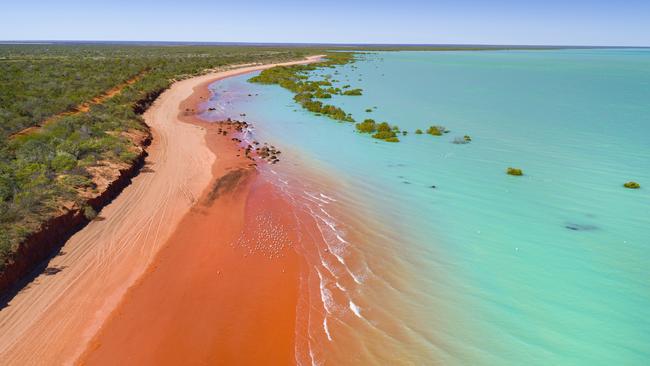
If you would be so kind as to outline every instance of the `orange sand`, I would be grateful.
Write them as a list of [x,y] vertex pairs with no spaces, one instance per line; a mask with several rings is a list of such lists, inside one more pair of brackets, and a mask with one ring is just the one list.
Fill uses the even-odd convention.
[[[399,288],[408,288],[406,273],[387,253],[381,238],[365,227],[371,217],[355,215],[343,205],[326,205],[332,216],[354,224],[346,226],[345,238],[355,244],[345,250],[345,264],[336,259],[312,216],[305,211],[301,200],[292,201],[261,175],[232,140],[233,133],[223,136],[216,133],[220,126],[202,122],[189,115],[209,94],[206,81],[195,87],[191,98],[180,104],[180,118],[206,130],[206,144],[217,157],[212,166],[210,183],[191,210],[180,222],[145,273],[127,293],[93,338],[77,363],[81,365],[279,365],[321,363],[337,365],[386,364],[396,365],[431,364],[427,340],[419,337],[417,322],[405,327],[401,320],[410,318],[408,314],[400,314],[402,304],[391,300],[400,298]],[[316,180],[325,187],[338,187],[342,184],[294,167],[295,161],[284,161],[276,169],[288,168],[300,180]],[[383,273],[381,277],[374,277],[367,263]],[[381,228],[378,222],[370,227]]]
[[53,275],[42,274],[10,300],[6,307],[0,309],[0,365],[51,365],[68,364],[76,360],[123,297],[126,292],[141,276],[154,260],[161,247],[174,234],[174,230],[212,181],[211,168],[214,162],[230,155],[212,152],[206,145],[206,129],[179,121],[179,104],[193,94],[195,86],[222,78],[269,67],[274,65],[258,65],[239,69],[212,73],[175,83],[169,90],[162,94],[144,116],[146,123],[151,127],[154,138],[146,161],[147,167],[114,201],[100,212],[101,220],[94,221],[71,238],[61,250],[61,254],[50,261],[49,266],[62,270]]
[[[216,134],[217,126],[193,121],[206,128],[208,145],[218,157],[212,169],[214,180],[199,202],[182,221],[148,271],[129,292],[95,338],[81,360],[79,364],[98,365],[132,364],[139,365],[217,364],[232,365],[295,364],[296,311],[299,293],[298,289],[302,261],[293,248],[300,234],[292,208],[272,185],[261,180],[251,163],[231,140],[232,135],[222,136]],[[207,95],[207,85],[201,85],[195,91],[194,97],[181,105],[181,110],[189,109]]]

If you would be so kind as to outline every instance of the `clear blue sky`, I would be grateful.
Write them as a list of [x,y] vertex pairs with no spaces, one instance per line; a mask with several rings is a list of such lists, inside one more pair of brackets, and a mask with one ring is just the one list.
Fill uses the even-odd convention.
[[280,42],[375,43],[448,43],[481,44],[629,45],[650,46],[650,0],[373,0],[301,0],[230,0],[178,0],[106,0],[102,1],[56,0],[5,0],[0,7],[0,40],[140,40],[165,41]]

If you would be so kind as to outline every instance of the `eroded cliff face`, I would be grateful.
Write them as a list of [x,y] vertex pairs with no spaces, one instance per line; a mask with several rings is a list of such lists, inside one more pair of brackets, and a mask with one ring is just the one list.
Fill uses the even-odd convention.
[[104,184],[98,185],[98,191],[87,197],[85,205],[81,207],[75,206],[62,208],[61,213],[42,224],[39,230],[32,233],[19,245],[16,251],[0,272],[0,298],[6,299],[11,297],[32,279],[32,275],[47,268],[47,261],[55,255],[70,237],[87,225],[91,220],[84,213],[84,206],[90,206],[96,213],[116,198],[123,189],[127,187],[144,166],[147,153],[145,148],[151,144],[152,136],[148,128],[145,132],[140,132],[134,140],[135,147],[138,151],[138,155],[130,164],[116,165],[111,166],[112,172],[108,181],[104,178]]

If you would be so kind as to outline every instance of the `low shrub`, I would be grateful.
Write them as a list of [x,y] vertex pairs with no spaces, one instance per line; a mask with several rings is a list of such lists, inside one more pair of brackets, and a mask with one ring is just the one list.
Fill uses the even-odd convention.
[[93,220],[97,217],[97,213],[90,205],[86,205],[83,209],[83,214],[85,218],[89,220]]
[[507,173],[508,175],[517,176],[521,176],[523,175],[523,171],[521,169],[517,168],[510,167],[507,169]]
[[385,140],[393,138],[397,138],[395,132],[393,131],[383,131],[379,130],[374,134],[372,136],[373,138],[378,139]]
[[358,96],[362,95],[362,89],[352,89],[350,90],[345,90],[347,91],[343,92],[343,95],[350,96]]
[[440,136],[443,134],[448,132],[448,130],[443,126],[439,126],[433,125],[435,126],[431,126],[427,129],[427,133],[434,136]]
[[367,119],[362,122],[363,123],[358,123],[356,124],[356,128],[359,132],[364,133],[373,133],[377,130],[375,121],[372,119]]

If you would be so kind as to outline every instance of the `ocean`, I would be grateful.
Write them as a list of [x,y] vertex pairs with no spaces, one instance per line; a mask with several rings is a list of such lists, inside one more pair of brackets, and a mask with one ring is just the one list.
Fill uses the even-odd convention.
[[[303,321],[308,323],[308,332],[296,332],[311,345],[306,349],[296,348],[297,362],[319,364],[576,365],[646,365],[650,363],[650,49],[578,49],[562,50],[375,52],[357,54],[356,63],[310,72],[312,81],[329,74],[338,86],[349,84],[364,91],[362,96],[334,96],[328,102],[352,114],[358,122],[366,118],[389,122],[409,132],[396,143],[383,142],[356,132],[354,125],[309,113],[293,101],[293,94],[278,86],[249,83],[250,74],[215,82],[210,106],[216,110],[203,114],[205,119],[241,118],[255,125],[247,138],[271,144],[282,151],[280,163],[259,168],[263,176],[279,186],[318,222],[328,248],[310,248],[308,237],[299,249],[306,258]],[[439,124],[451,131],[441,136],[413,133]],[[523,169],[521,178],[505,174],[508,166]],[[622,187],[627,181],[640,182],[641,190]],[[466,134],[472,137],[469,144],[452,143]]]

